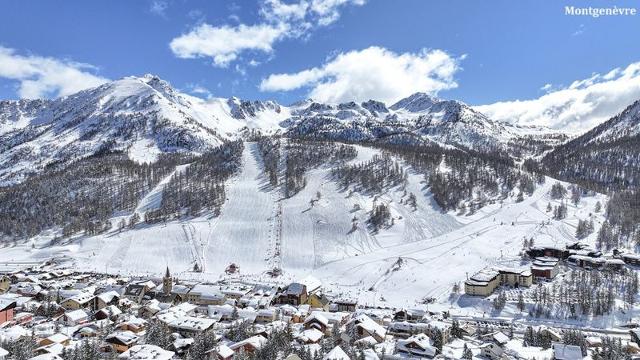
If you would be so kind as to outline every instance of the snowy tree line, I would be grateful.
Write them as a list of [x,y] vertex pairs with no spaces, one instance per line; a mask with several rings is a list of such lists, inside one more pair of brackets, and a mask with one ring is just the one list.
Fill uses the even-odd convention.
[[531,290],[534,305],[530,310],[530,315],[536,317],[543,317],[561,319],[576,319],[582,316],[600,316],[612,313],[615,309],[616,301],[621,301],[631,308],[636,302],[636,296],[639,290],[637,273],[633,271],[618,273],[603,271],[589,271],[582,269],[572,269],[566,273],[562,279],[551,286],[545,286],[541,285]]
[[161,155],[154,164],[140,164],[129,159],[126,154],[117,152],[101,154],[77,161],[62,169],[50,169],[41,174],[30,177],[22,183],[10,187],[0,188],[0,238],[11,239],[30,237],[52,227],[61,227],[65,236],[80,232],[95,234],[109,229],[110,224],[107,220],[116,211],[130,211],[134,209],[141,197],[180,164],[188,160],[185,156],[175,155]]
[[407,146],[396,145],[386,145],[385,149],[399,156],[413,167],[417,171],[423,174],[436,202],[445,211],[458,209],[464,211],[474,212],[478,209],[497,200],[507,198],[511,192],[518,188],[518,197],[521,201],[525,195],[530,196],[536,188],[536,184],[544,183],[544,176],[539,173],[531,172],[517,166],[513,160],[501,152],[475,152],[471,150],[446,149],[435,145]]
[[241,163],[241,157],[244,147],[242,140],[228,142],[196,158],[185,167],[184,171],[177,171],[165,187],[159,209],[147,212],[144,220],[148,223],[167,220],[172,217],[195,216],[204,211],[212,211],[217,215],[226,198],[224,182],[240,169]]
[[263,162],[263,170],[267,176],[271,185],[274,186],[278,186],[278,178],[280,158],[280,145],[281,143],[279,138],[271,137],[261,137],[256,140],[260,151]]
[[338,163],[351,160],[358,154],[356,150],[353,146],[330,142],[312,141],[290,139],[285,146],[286,151],[284,188],[285,196],[290,197],[296,194],[306,186],[307,181],[305,175],[306,171],[324,164],[331,163]]
[[352,185],[356,185],[356,191],[367,192],[377,194],[381,193],[385,189],[406,183],[407,175],[400,163],[394,160],[388,153],[381,155],[374,155],[371,160],[363,163],[348,165],[343,165],[332,169],[332,176],[339,182],[340,186],[346,188]]

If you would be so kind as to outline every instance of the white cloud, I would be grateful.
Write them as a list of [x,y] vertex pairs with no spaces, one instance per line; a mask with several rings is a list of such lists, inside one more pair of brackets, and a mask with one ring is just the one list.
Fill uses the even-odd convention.
[[105,83],[108,79],[94,75],[89,71],[96,71],[93,66],[66,60],[30,55],[18,55],[14,49],[0,46],[0,77],[18,81],[18,95],[22,98],[38,98],[64,96]]
[[232,62],[237,60],[243,52],[254,51],[265,53],[272,53],[274,43],[287,38],[298,38],[307,36],[312,29],[331,24],[339,18],[340,8],[346,5],[363,5],[366,0],[302,0],[292,3],[287,3],[280,0],[263,0],[259,12],[261,19],[258,23],[253,25],[241,24],[234,26],[229,25],[215,26],[204,23],[195,26],[186,33],[173,39],[170,43],[170,48],[175,55],[181,58],[211,57],[215,66],[226,67]]
[[235,27],[226,26],[215,27],[205,23],[198,26],[188,33],[174,39],[170,42],[170,48],[177,57],[184,58],[211,57],[215,66],[225,67],[236,58],[240,52],[250,50],[259,51],[268,53],[272,51],[272,44],[284,35],[287,30],[286,26],[265,24],[249,26],[242,24]]
[[273,74],[262,80],[259,88],[263,91],[288,91],[301,88],[310,88],[309,96],[315,100],[333,103],[348,101],[365,101],[371,99],[379,100],[391,103],[418,91],[436,94],[440,91],[457,87],[454,76],[459,69],[459,61],[465,57],[455,58],[443,51],[424,49],[417,53],[406,53],[398,54],[380,47],[370,47],[366,49],[341,53],[329,60],[321,67],[313,68],[290,74]]
[[498,102],[494,104],[474,107],[493,119],[526,125],[540,125],[578,133],[586,131],[609,119],[640,98],[640,61],[629,65],[625,68],[616,68],[603,75],[595,74],[586,79],[574,81],[570,86],[550,92],[536,99]]

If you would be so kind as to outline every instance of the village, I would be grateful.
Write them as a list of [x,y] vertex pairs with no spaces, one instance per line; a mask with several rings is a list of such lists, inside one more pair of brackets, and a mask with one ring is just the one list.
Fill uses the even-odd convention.
[[[633,328],[616,334],[598,334],[550,326],[511,322],[506,319],[460,317],[446,311],[429,311],[428,307],[404,308],[373,308],[358,304],[357,299],[328,295],[321,282],[312,276],[284,285],[267,282],[251,282],[232,276],[213,283],[182,280],[173,277],[170,268],[156,278],[74,272],[49,261],[41,264],[3,269],[0,279],[0,360],[17,359],[45,360],[102,358],[107,359],[208,359],[217,360],[240,359],[264,359],[309,360],[446,358],[451,359],[547,359],[572,360],[595,354],[616,337],[620,349],[630,358],[639,352],[640,331]],[[606,258],[576,244],[565,249],[531,247],[528,252],[532,259],[529,269],[492,268],[480,271],[464,282],[465,296],[469,298],[486,298],[499,289],[527,289],[537,283],[550,281],[559,274],[561,265],[611,267],[615,270],[637,262],[637,258],[619,255],[620,261]],[[239,271],[232,266],[230,272]]]

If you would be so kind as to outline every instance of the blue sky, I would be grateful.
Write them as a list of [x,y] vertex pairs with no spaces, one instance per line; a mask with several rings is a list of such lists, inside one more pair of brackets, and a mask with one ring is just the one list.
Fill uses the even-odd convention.
[[[502,1],[422,0],[322,0],[197,1],[142,0],[122,1],[4,2],[0,14],[0,45],[5,51],[0,59],[0,99],[64,95],[82,85],[132,75],[157,74],[185,92],[197,92],[199,96],[238,97],[250,99],[274,99],[283,103],[289,103],[314,94],[329,100],[344,100],[350,96],[361,98],[377,95],[388,101],[418,90],[437,93],[440,97],[458,99],[473,105],[483,105],[514,100],[535,100],[549,92],[566,90],[575,81],[589,79],[594,73],[604,75],[617,68],[624,69],[640,60],[640,41],[634,41],[640,34],[640,16],[599,17],[568,16],[563,12],[566,5],[636,7],[637,1],[506,0]],[[71,80],[53,78],[44,71],[23,75],[12,61],[34,67],[57,61],[61,67],[72,67]],[[305,1],[308,7],[295,15],[278,13],[275,6],[297,4]],[[380,63],[358,74],[350,72],[354,64],[373,64]],[[484,108],[488,112],[499,113],[505,109]],[[390,69],[395,66],[401,68],[398,77]],[[625,94],[623,102],[637,94]],[[380,89],[393,82],[393,89]],[[262,36],[264,41],[250,41]],[[214,46],[206,42],[220,42]]]

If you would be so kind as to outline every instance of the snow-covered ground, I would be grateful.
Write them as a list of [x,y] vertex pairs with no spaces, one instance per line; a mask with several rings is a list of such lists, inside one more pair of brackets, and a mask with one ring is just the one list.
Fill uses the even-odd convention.
[[[74,269],[116,273],[161,275],[167,265],[178,276],[208,280],[220,279],[229,263],[238,263],[242,275],[257,276],[276,266],[282,266],[285,281],[302,278],[311,274],[320,279],[332,293],[356,297],[365,305],[414,306],[424,298],[434,297],[440,306],[467,309],[472,313],[482,310],[481,300],[464,297],[450,301],[449,296],[453,285],[485,267],[494,265],[519,266],[523,239],[534,237],[537,245],[572,243],[578,219],[587,219],[597,201],[606,204],[606,197],[600,195],[584,197],[577,207],[570,204],[568,218],[562,221],[552,220],[546,209],[548,203],[558,204],[547,195],[555,180],[550,178],[529,197],[517,204],[514,196],[501,203],[486,206],[472,215],[459,215],[454,212],[444,213],[437,207],[423,181],[423,176],[409,171],[407,192],[417,195],[417,210],[400,202],[404,195],[400,188],[389,189],[375,200],[390,205],[395,224],[374,234],[364,224],[374,201],[374,196],[342,190],[330,177],[330,166],[324,166],[307,172],[308,185],[292,198],[284,199],[280,189],[271,187],[262,172],[260,155],[255,143],[247,143],[242,158],[242,169],[227,182],[227,199],[218,218],[210,215],[153,225],[140,224],[134,229],[116,230],[97,236],[75,238],[50,247],[51,236],[43,235],[22,243],[10,244],[0,249],[0,262],[30,261],[66,257],[73,260]],[[143,197],[135,211],[141,215],[159,204],[168,177]],[[363,162],[372,158],[379,150],[357,146],[358,156],[351,163]],[[593,214],[597,231],[602,220],[602,214]],[[195,274],[191,271],[196,263],[204,272]],[[358,225],[354,230],[352,221],[355,216]],[[595,234],[585,241],[593,243]]]

